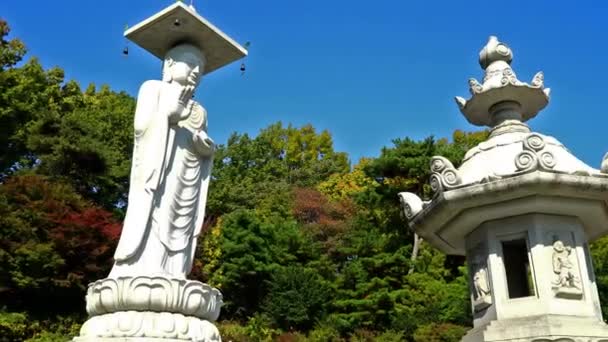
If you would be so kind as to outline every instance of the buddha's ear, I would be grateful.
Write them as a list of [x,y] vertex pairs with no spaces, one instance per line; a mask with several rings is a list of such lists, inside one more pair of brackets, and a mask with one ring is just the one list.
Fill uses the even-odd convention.
[[174,63],[173,59],[169,57],[167,57],[164,62],[163,64],[162,77],[162,81],[167,82],[171,82],[172,80],[172,76],[170,72],[169,73],[169,69]]

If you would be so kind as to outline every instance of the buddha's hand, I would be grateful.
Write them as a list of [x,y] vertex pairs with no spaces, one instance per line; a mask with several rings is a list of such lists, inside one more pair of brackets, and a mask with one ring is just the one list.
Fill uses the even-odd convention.
[[161,113],[165,115],[172,121],[182,115],[183,110],[184,111],[186,103],[181,101],[181,99],[185,90],[183,86],[174,83],[170,83],[165,85],[162,89],[159,98],[159,102],[158,107]]
[[188,85],[182,87],[179,100],[181,103],[186,104],[190,101],[192,101],[193,96],[195,88],[195,86],[193,85],[188,84]]
[[178,114],[173,113],[173,114],[169,116],[169,122],[173,124],[177,124],[180,121],[188,119],[193,109],[196,104],[196,102],[192,100],[188,100],[185,105],[181,107],[181,112]]
[[184,86],[177,83],[170,83],[163,90],[160,97],[159,107],[162,112],[166,114],[170,122],[175,123],[188,118],[194,102],[192,98],[195,86],[189,85]]
[[205,131],[200,130],[193,134],[193,146],[196,152],[203,157],[208,157],[212,156],[215,150],[215,145],[213,141],[207,134]]

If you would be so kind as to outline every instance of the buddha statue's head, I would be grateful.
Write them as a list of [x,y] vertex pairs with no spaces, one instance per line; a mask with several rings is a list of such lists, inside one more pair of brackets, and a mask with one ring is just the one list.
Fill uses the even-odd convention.
[[163,67],[163,81],[168,82],[175,82],[184,86],[188,85],[197,86],[200,81],[206,62],[206,58],[198,47],[188,44],[180,44],[169,50],[165,56]]

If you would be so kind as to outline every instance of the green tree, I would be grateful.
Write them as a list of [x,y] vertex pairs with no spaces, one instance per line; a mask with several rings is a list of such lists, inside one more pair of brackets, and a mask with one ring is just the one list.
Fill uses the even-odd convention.
[[[22,59],[26,52],[25,45],[18,39],[7,40],[7,37],[10,32],[10,28],[7,22],[0,18],[0,127],[3,127],[0,131],[0,181],[18,159],[24,146],[18,144],[15,138],[18,129],[21,124],[27,121],[28,117],[23,115],[25,111],[20,111],[16,108],[8,109],[6,104],[16,100],[11,97],[9,90],[19,83],[20,78],[18,72],[14,70],[14,66]],[[22,106],[26,106],[25,101],[18,101]],[[25,93],[22,91],[22,98],[27,98]]]
[[26,51],[22,42],[17,39],[7,41],[6,37],[10,31],[8,24],[0,19],[0,123],[3,129],[0,135],[0,173],[4,176],[21,167],[31,166],[36,160],[36,156],[26,147],[28,133],[26,127],[30,121],[42,116],[68,109],[64,100],[67,95],[62,88],[63,72],[60,68],[51,68],[46,72],[35,57],[17,68],[16,64],[23,59]]
[[27,148],[41,160],[37,171],[63,180],[72,184],[79,193],[109,209],[119,206],[124,206],[127,202],[129,177],[133,138],[132,117],[134,110],[134,100],[124,92],[117,93],[104,86],[97,92],[92,84],[83,94],[75,82],[71,81],[62,86],[65,94],[62,101],[71,103],[67,109],[48,112],[29,122],[27,126]]
[[269,282],[270,286],[263,307],[264,312],[273,320],[275,325],[284,330],[294,330],[307,331],[312,328],[316,321],[324,319],[326,308],[330,299],[331,287],[315,270],[300,266],[290,266],[288,267],[281,267],[274,271]]
[[291,126],[285,127],[279,122],[264,129],[254,139],[245,134],[232,134],[225,146],[220,146],[216,152],[213,175],[214,180],[211,186],[209,202],[209,210],[212,215],[229,212],[240,208],[249,209],[258,208],[263,203],[266,208],[277,214],[288,214],[289,208],[281,204],[288,203],[283,195],[288,194],[290,185],[305,186],[315,185],[335,173],[345,173],[349,171],[348,160],[345,153],[335,152],[330,134],[326,131],[318,133],[309,124],[298,129]]
[[[392,329],[405,332],[409,337],[420,326],[433,321],[460,324],[468,324],[470,317],[466,282],[462,270],[462,259],[448,258],[427,246],[412,260],[411,255],[414,245],[413,233],[407,229],[396,194],[401,191],[412,191],[427,199],[430,194],[427,186],[430,175],[430,159],[435,155],[447,156],[458,167],[466,151],[487,137],[487,132],[465,133],[456,131],[452,143],[446,139],[436,140],[431,137],[421,141],[415,141],[407,138],[394,140],[394,146],[383,150],[379,157],[368,162],[363,167],[367,176],[377,182],[351,194],[356,206],[355,214],[349,220],[347,231],[340,243],[333,259],[339,270],[335,285],[337,290],[332,317],[343,334],[362,329],[381,331]],[[325,186],[320,189],[333,189],[337,187]]]
[[302,237],[299,233],[296,223],[292,220],[287,220],[277,217],[271,220],[262,220],[253,210],[237,210],[222,217],[221,239],[221,262],[216,270],[212,270],[210,282],[220,288],[227,298],[226,305],[226,312],[231,316],[241,318],[248,317],[259,310],[260,306],[268,291],[268,282],[271,278],[271,274],[284,265],[305,261],[308,257]]
[[104,86],[97,93],[93,84],[83,93],[76,81],[65,81],[63,70],[57,67],[45,71],[36,58],[32,58],[20,66],[16,65],[26,55],[23,43],[16,39],[7,41],[6,37],[10,31],[7,22],[0,20],[0,125],[3,129],[0,133],[0,180],[18,170],[34,167],[40,173],[61,179],[72,184],[79,193],[109,209],[126,204],[132,142],[132,118],[135,103],[133,98],[123,92],[117,93]]
[[590,246],[594,269],[595,269],[596,281],[602,309],[602,312],[607,313],[608,311],[608,237],[604,237],[594,242]]
[[363,158],[354,167],[352,171],[348,173],[334,173],[324,181],[318,184],[317,189],[327,196],[333,201],[341,201],[348,200],[365,191],[370,188],[378,186],[378,183],[372,178],[365,173],[365,168],[371,161],[371,159]]
[[0,70],[4,70],[13,66],[21,61],[26,52],[26,48],[22,41],[18,39],[5,40],[10,32],[10,28],[7,22],[0,18]]

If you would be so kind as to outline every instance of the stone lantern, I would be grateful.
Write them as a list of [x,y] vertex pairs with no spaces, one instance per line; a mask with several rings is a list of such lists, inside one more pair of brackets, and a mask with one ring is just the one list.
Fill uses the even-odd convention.
[[466,153],[462,164],[457,170],[446,157],[432,157],[430,185],[435,194],[430,201],[423,201],[413,193],[399,193],[410,226],[430,244],[447,254],[466,256],[469,272],[469,280],[474,326],[461,341],[608,341],[608,327],[603,321],[588,243],[608,233],[608,162],[605,156],[600,170],[590,167],[575,157],[555,138],[531,131],[525,122],[534,117],[549,103],[549,89],[544,88],[544,78],[541,72],[537,73],[529,84],[519,81],[510,65],[513,57],[511,49],[495,37],[491,37],[480,53],[479,62],[485,73],[482,84],[474,79],[468,80],[472,96],[468,101],[457,96],[456,101],[461,111],[471,124],[491,127],[489,138]]

